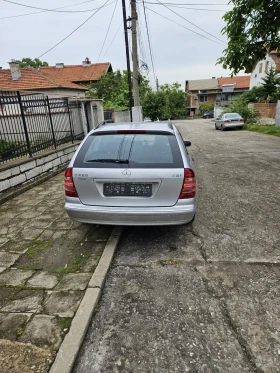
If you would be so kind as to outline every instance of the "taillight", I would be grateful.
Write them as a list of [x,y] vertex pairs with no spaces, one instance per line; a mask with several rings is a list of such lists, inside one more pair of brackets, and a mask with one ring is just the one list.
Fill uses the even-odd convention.
[[179,198],[179,199],[183,199],[194,198],[196,193],[196,178],[193,170],[188,168],[184,169],[184,179],[181,192]]
[[223,122],[228,123],[232,122],[230,121],[232,120],[226,120]]
[[67,168],[65,172],[64,187],[65,185],[65,195],[70,197],[74,197],[78,198],[78,194],[75,187],[73,177],[73,169],[71,168]]

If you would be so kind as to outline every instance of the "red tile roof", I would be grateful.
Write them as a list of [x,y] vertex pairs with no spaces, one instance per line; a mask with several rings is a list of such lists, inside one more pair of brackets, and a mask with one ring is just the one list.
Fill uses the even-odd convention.
[[250,77],[249,75],[247,76],[240,76],[232,77],[218,78],[219,88],[221,89],[223,85],[231,84],[235,84],[234,88],[237,89],[245,89],[250,87]]
[[46,72],[39,71],[35,69],[31,68],[24,68],[20,69],[21,73],[21,77],[17,80],[12,80],[11,72],[10,69],[6,69],[0,70],[0,90],[33,90],[40,89],[63,88],[81,90],[85,91],[85,88],[77,84],[75,84],[67,80],[56,77]]
[[88,65],[82,66],[84,65],[64,65],[64,67],[60,68],[53,66],[40,67],[40,71],[44,72],[48,72],[50,74],[55,77],[64,79],[75,83],[80,82],[84,82],[95,81],[99,79],[103,73],[107,72],[111,68],[111,64],[108,62],[106,63],[101,63]]

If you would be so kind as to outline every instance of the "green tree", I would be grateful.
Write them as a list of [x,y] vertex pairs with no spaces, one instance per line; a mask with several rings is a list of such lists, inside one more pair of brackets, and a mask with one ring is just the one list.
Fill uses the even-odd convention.
[[214,110],[214,104],[205,102],[205,103],[200,104],[199,109],[199,110],[202,115],[207,112]]
[[186,115],[186,99],[185,92],[181,89],[181,85],[177,82],[176,82],[171,85],[167,84],[160,86],[160,92],[162,92],[166,97],[167,102],[166,115],[168,118],[173,119]]
[[265,100],[265,91],[263,86],[262,85],[260,86],[256,86],[249,90],[245,92],[241,95],[243,98],[247,103],[254,102],[261,102]]
[[[89,86],[89,91],[87,92],[87,96],[92,97],[103,99],[103,104],[105,108],[109,107],[117,109],[124,109],[129,107],[129,97],[128,82],[127,71],[123,71],[117,70],[117,71],[108,73],[104,73],[98,81],[94,83]],[[146,94],[151,91],[148,80],[140,74],[140,102],[142,103]]]
[[168,102],[166,94],[162,91],[154,91],[156,92],[151,92],[147,93],[143,101],[143,113],[144,117],[148,117],[153,121],[167,117],[168,117],[169,113],[168,112]]
[[271,67],[267,73],[266,71],[265,77],[262,79],[264,83],[263,84],[264,95],[267,97],[271,97],[274,96],[279,88],[280,84],[280,79],[278,76],[275,68]]
[[274,0],[231,0],[233,8],[223,16],[226,24],[222,31],[228,38],[228,43],[227,47],[224,51],[224,56],[217,60],[226,69],[230,69],[234,75],[243,70],[247,73],[251,73],[256,63],[260,60],[264,59],[267,53],[278,48],[280,44],[280,11],[279,2]]
[[181,90],[181,85],[177,82],[170,85],[169,84],[165,84],[159,87],[159,90],[155,92],[151,92],[145,96],[143,103],[143,110],[144,116],[148,117],[153,120],[161,119],[159,120],[173,119],[178,118],[182,116],[186,116],[186,103],[185,92]]
[[22,60],[18,60],[17,62],[19,63],[19,67],[22,68],[28,67],[32,67],[36,69],[41,66],[49,66],[48,63],[37,58],[33,59],[29,58],[22,58]]

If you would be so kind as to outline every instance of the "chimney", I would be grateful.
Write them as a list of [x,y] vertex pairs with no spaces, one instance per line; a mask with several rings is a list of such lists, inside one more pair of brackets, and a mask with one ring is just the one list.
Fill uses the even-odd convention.
[[12,59],[10,63],[9,61],[10,71],[11,69],[12,80],[16,80],[20,79],[21,75],[21,71],[20,70],[19,65],[16,60],[13,59],[13,61]]
[[85,66],[91,66],[91,62],[87,56],[85,59],[85,61],[82,61],[82,65]]
[[64,63],[56,63],[56,68],[63,68],[64,67]]

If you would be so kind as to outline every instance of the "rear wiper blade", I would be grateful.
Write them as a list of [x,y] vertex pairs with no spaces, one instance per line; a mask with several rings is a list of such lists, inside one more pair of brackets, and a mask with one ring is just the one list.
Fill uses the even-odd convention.
[[117,159],[94,159],[90,160],[87,160],[87,162],[92,162],[109,163],[113,163],[126,164],[130,163],[129,162],[128,158],[127,160]]

